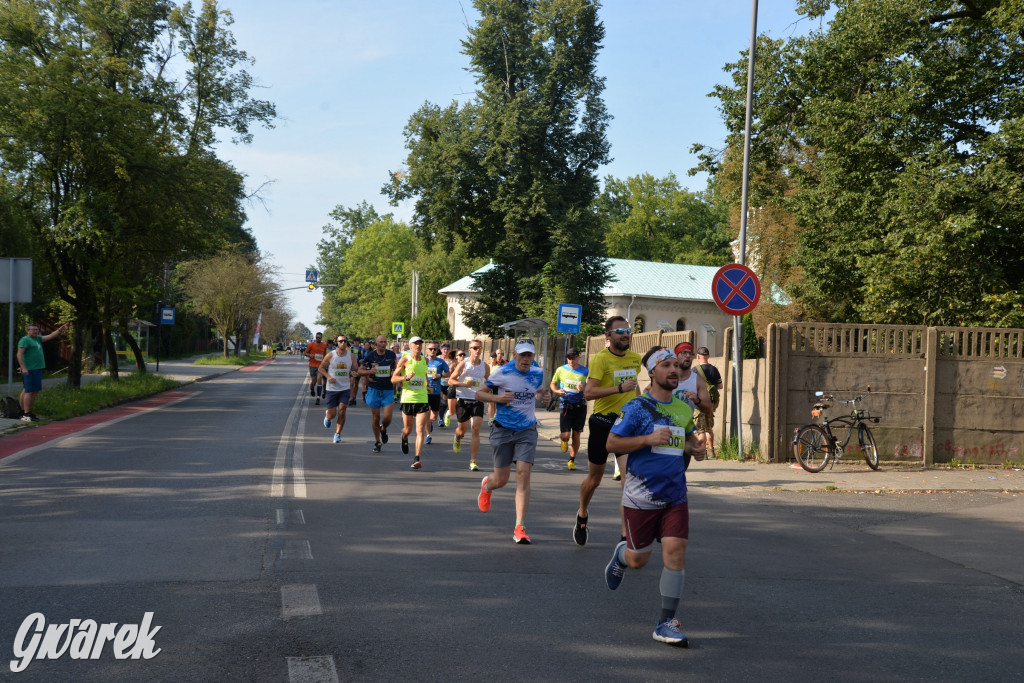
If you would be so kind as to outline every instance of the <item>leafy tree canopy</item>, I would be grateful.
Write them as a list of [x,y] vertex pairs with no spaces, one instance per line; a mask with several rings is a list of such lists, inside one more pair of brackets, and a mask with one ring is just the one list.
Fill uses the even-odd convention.
[[[805,0],[800,6],[810,18],[834,12],[830,24],[808,35],[783,41],[759,40],[752,164],[751,223],[755,249],[777,255],[775,272],[805,317],[832,320],[914,324],[1024,327],[1024,251],[1019,246],[1024,222],[1024,198],[1020,182],[1024,165],[1024,5],[1018,0],[967,2],[918,0]],[[746,58],[728,66],[734,83],[714,91],[731,132],[725,154],[703,149],[702,168],[721,174],[722,185],[737,193],[746,65]],[[759,234],[758,218],[764,210],[778,229]]]
[[394,203],[407,198],[415,199],[415,229],[428,243],[439,242],[449,249],[459,238],[467,244],[470,256],[491,258],[512,276],[503,280],[510,292],[479,300],[483,315],[510,321],[522,308],[553,319],[558,301],[582,303],[584,320],[599,320],[605,308],[601,292],[608,276],[600,227],[589,207],[598,193],[597,168],[610,160],[606,131],[609,118],[602,97],[605,81],[596,74],[596,59],[605,31],[598,19],[598,2],[582,0],[474,0],[481,18],[462,44],[479,87],[474,98],[464,104],[453,103],[443,108],[428,102],[412,115],[406,128],[407,170],[394,173],[383,190]]

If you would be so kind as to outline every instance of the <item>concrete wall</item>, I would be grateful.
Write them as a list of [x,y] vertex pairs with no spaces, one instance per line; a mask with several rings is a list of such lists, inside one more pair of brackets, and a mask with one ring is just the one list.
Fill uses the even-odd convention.
[[[1024,331],[902,326],[872,326],[790,323],[769,326],[764,361],[744,361],[742,409],[744,433],[759,443],[762,456],[774,461],[790,460],[794,430],[809,421],[815,391],[824,391],[844,400],[864,395],[863,407],[882,420],[872,428],[882,460],[919,462],[927,464],[957,461],[993,464],[1024,462]],[[850,406],[835,404],[828,416],[835,417],[849,410]]]

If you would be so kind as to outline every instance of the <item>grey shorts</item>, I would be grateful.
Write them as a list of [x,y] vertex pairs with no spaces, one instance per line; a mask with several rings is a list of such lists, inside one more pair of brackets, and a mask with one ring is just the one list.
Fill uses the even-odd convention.
[[508,430],[496,422],[491,427],[489,438],[493,453],[494,468],[501,468],[510,467],[514,461],[521,462],[534,463],[538,434],[536,426],[517,431]]

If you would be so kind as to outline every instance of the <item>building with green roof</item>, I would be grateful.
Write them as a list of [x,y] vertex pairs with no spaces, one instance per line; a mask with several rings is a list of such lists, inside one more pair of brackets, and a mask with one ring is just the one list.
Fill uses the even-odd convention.
[[[621,315],[631,322],[632,327],[638,331],[651,331],[659,328],[669,331],[695,330],[698,346],[708,346],[713,356],[720,355],[724,329],[732,324],[732,317],[725,314],[715,304],[712,294],[712,279],[719,267],[663,263],[609,258],[612,279],[602,291],[607,302],[606,317]],[[448,320],[455,339],[467,339],[475,336],[462,319],[462,300],[476,298],[477,293],[473,286],[473,276],[488,270],[494,265],[489,264],[438,291],[447,297]]]

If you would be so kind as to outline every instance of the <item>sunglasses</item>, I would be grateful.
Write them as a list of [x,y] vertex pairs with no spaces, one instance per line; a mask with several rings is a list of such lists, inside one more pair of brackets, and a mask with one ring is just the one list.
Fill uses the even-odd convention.
[[464,353],[459,353],[458,352],[457,357],[464,357],[467,355]]
[[337,343],[343,343],[347,344],[349,340],[345,339],[339,339],[338,338]]
[[617,334],[622,335],[631,334],[632,331],[631,328],[623,328],[615,328],[611,330],[613,332]]

